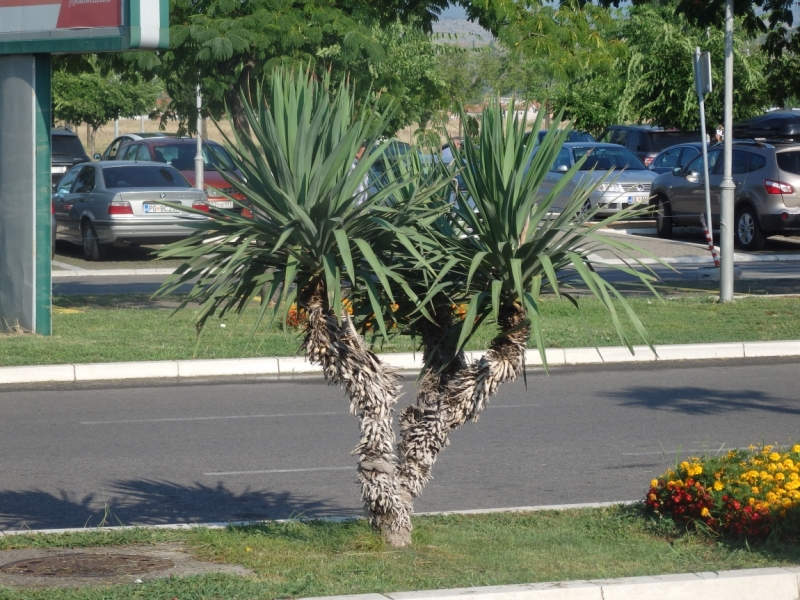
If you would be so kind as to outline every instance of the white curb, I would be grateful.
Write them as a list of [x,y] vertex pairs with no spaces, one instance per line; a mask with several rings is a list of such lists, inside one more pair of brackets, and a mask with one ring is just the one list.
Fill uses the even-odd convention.
[[[110,380],[207,377],[211,376],[262,375],[286,376],[319,373],[322,369],[317,365],[312,365],[303,357],[265,357],[267,358],[187,360],[21,366],[0,367],[0,384],[59,382],[76,382]],[[656,355],[646,346],[633,346],[633,355],[624,347],[545,349],[548,366],[640,362],[800,356],[800,340],[784,341],[662,345],[655,345]],[[420,370],[422,363],[422,352],[385,354],[378,356],[383,362],[402,371]],[[526,351],[526,365],[531,367],[543,365],[538,350],[530,349]],[[476,360],[486,351],[467,352],[467,357]]]
[[734,571],[706,572],[599,580],[588,580],[437,590],[308,598],[303,600],[384,600],[499,600],[640,600],[647,599],[672,600],[691,598],[701,598],[705,600],[797,600],[800,593],[800,567],[744,569]]

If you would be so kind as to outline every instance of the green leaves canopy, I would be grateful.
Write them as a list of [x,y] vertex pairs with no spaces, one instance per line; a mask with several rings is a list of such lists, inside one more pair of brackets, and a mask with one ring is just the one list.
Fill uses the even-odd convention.
[[297,300],[302,307],[310,294],[324,293],[328,308],[340,316],[343,295],[342,280],[346,278],[354,289],[364,288],[370,300],[368,312],[383,315],[382,298],[393,299],[387,280],[397,276],[379,258],[389,242],[380,217],[392,214],[402,222],[403,216],[383,202],[393,190],[392,186],[370,194],[364,187],[369,167],[377,160],[386,144],[378,145],[356,162],[356,154],[362,145],[371,150],[392,113],[368,106],[355,117],[355,100],[347,84],[333,91],[328,79],[319,80],[306,72],[277,69],[271,79],[268,95],[252,108],[244,98],[245,115],[253,136],[236,134],[231,142],[234,161],[247,183],[228,177],[230,184],[247,197],[253,218],[226,211],[211,215],[210,220],[194,226],[198,231],[190,238],[167,247],[161,256],[187,258],[187,262],[164,284],[165,293],[197,277],[198,279],[186,301],[202,301],[198,322],[199,328],[211,314],[241,309],[258,294],[264,293],[264,316],[273,297],[277,298],[271,317],[285,319],[289,306]]

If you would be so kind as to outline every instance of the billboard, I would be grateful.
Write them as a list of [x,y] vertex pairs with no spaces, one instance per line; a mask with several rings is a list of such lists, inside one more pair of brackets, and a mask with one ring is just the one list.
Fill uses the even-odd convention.
[[118,51],[140,49],[166,49],[168,45],[168,0],[0,0],[0,54],[60,53]]

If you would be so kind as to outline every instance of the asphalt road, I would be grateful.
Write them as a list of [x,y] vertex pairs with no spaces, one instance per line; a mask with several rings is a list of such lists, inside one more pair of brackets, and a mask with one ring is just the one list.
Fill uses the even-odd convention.
[[[348,454],[358,440],[357,420],[349,415],[342,392],[316,379],[246,381],[148,382],[119,385],[59,385],[7,388],[0,391],[0,529],[72,527],[105,523],[141,524],[218,521],[312,515],[359,514],[360,502],[353,457]],[[457,431],[435,467],[435,477],[416,506],[418,511],[449,510],[641,499],[649,481],[683,454],[709,452],[763,441],[789,443],[799,438],[798,361],[794,359],[676,363],[553,369],[550,375],[529,371],[527,390],[522,381],[504,386],[480,421]],[[410,401],[414,378],[407,378],[405,402]]]

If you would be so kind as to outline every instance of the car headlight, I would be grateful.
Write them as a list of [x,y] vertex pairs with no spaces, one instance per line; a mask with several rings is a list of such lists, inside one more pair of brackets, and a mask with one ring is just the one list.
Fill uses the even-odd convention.
[[597,191],[602,192],[607,192],[605,191],[614,192],[623,192],[623,189],[621,185],[617,183],[604,183],[597,186]]

